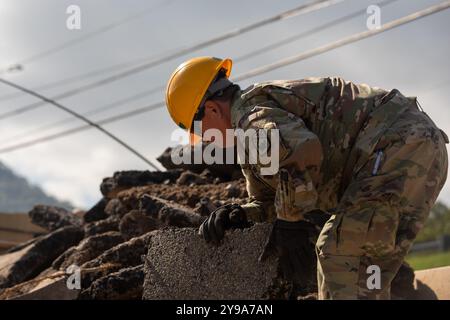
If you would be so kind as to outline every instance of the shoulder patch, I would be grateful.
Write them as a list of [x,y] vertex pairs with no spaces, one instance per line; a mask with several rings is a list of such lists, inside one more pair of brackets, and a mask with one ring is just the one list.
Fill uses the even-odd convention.
[[248,125],[250,122],[254,120],[260,115],[258,111],[258,106],[254,106],[253,108],[244,114],[243,114],[241,118],[238,122],[238,127],[241,128]]

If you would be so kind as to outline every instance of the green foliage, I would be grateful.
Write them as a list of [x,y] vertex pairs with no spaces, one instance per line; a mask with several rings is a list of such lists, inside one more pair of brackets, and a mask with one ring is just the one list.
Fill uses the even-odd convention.
[[417,253],[411,254],[407,256],[406,260],[411,266],[415,270],[420,270],[439,267],[446,266],[450,266],[450,251],[445,252],[423,253]]
[[450,209],[446,205],[441,202],[437,202],[432,209],[429,217],[423,229],[419,234],[415,242],[420,242],[431,241],[435,240],[446,234],[450,236]]

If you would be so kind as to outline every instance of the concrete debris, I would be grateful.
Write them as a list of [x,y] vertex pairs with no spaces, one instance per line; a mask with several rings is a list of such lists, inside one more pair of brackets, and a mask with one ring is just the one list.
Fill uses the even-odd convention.
[[[311,299],[316,297],[315,290],[311,289],[300,297],[292,294],[292,286],[277,275],[277,264],[274,258],[263,263],[257,261],[268,232],[270,224],[257,224],[249,229],[228,231],[224,242],[218,247],[205,243],[197,234],[198,227],[210,213],[220,206],[229,203],[247,203],[246,184],[238,165],[175,165],[170,158],[171,149],[167,149],[158,159],[167,170],[163,172],[139,171],[121,171],[103,180],[100,186],[103,197],[91,208],[78,216],[56,207],[36,206],[29,214],[33,223],[50,231],[49,234],[37,236],[33,239],[10,249],[0,257],[0,299],[110,299],[212,299],[259,299],[270,298],[285,299],[292,298]],[[402,267],[392,286],[393,295],[400,299],[410,296],[414,279],[411,269]],[[81,290],[64,291],[63,284],[68,279],[67,268],[72,265],[80,266],[81,278]],[[183,152],[195,152],[189,145]],[[319,228],[323,222],[316,222]]]
[[[84,275],[82,278],[82,287],[85,289],[89,288],[95,280],[105,276],[110,273],[118,271],[125,268],[139,265],[143,263],[142,257],[146,254],[149,239],[151,238],[155,231],[153,231],[139,237],[133,238],[107,250],[102,254],[94,259],[83,264],[81,268],[88,269],[98,269],[98,271],[94,271]],[[101,269],[102,266],[108,266],[105,268]]]
[[139,205],[140,209],[150,217],[160,222],[160,225],[182,227],[198,227],[203,222],[205,218],[196,213],[193,209],[180,205],[164,199],[146,194],[145,194],[140,198]]
[[270,224],[256,224],[253,228],[228,232],[222,245],[218,247],[207,243],[197,235],[196,229],[189,228],[164,230],[158,232],[150,239],[149,248],[145,263],[144,271],[146,275],[144,285],[143,299],[260,299],[267,295],[277,275],[277,264],[276,259],[270,259],[262,263],[257,260],[262,251],[270,228]]
[[245,203],[247,198],[246,184],[244,179],[240,179],[233,182],[239,187],[239,195],[234,199],[230,199],[228,196],[228,191],[224,189],[229,183],[227,182],[223,183],[189,186],[170,184],[155,184],[147,186],[132,188],[122,191],[117,194],[117,199],[119,199],[128,212],[133,209],[139,209],[139,199],[145,194],[153,195],[193,209],[202,198],[207,198],[216,205],[233,202],[241,203]]
[[46,279],[54,279],[58,278],[54,274],[59,273],[59,277],[63,276],[60,272],[49,267],[40,273],[35,277],[29,280],[24,281],[14,285],[6,288],[0,289],[0,300],[8,300],[30,292],[41,282],[43,277]]
[[119,228],[120,218],[116,216],[111,216],[107,218],[106,219],[92,222],[85,224],[84,227],[85,235],[87,236],[91,236],[111,231],[119,231]]
[[122,202],[118,199],[115,198],[108,201],[104,209],[104,212],[109,216],[116,216],[121,217],[127,213],[129,211],[123,206]]
[[79,226],[83,223],[80,218],[63,208],[44,205],[37,205],[28,213],[31,220],[31,222],[49,231],[53,231],[59,228],[70,225],[75,226]]
[[36,242],[40,239],[38,235],[37,237],[31,239],[27,241],[12,247],[7,250],[6,253],[11,253],[16,252],[23,249],[23,248],[27,247],[32,244]]
[[105,211],[106,206],[108,201],[104,198],[103,198],[99,201],[90,209],[84,214],[83,218],[86,223],[102,220],[107,218],[108,216]]
[[149,216],[145,213],[141,211],[137,210],[132,210],[123,217],[120,222],[119,229],[121,233],[125,239],[130,239],[144,234],[148,232],[159,228],[162,224],[160,221]]
[[143,186],[156,183],[157,184],[162,183],[167,180],[173,182],[179,177],[182,171],[178,170],[170,170],[162,172],[140,171],[122,171],[114,173],[113,177],[104,179],[100,187],[102,194],[108,199],[114,198],[119,191],[127,189],[131,187]]
[[88,237],[81,241],[76,247],[72,247],[55,260],[52,266],[55,269],[65,270],[67,268],[72,265],[80,266],[86,262],[95,258],[101,254],[106,250],[124,241],[124,240],[120,232],[112,231],[109,232]]
[[239,186],[233,183],[229,183],[231,184],[227,184],[227,186],[225,188],[226,192],[227,190],[228,197],[232,198],[239,197],[240,195],[240,191]]
[[68,226],[59,229],[51,233],[41,237],[36,241],[18,251],[0,256],[0,288],[6,288],[27,280],[31,279],[50,266],[57,257],[71,247],[77,244],[83,238],[84,234],[83,230],[79,227],[73,226]]
[[218,208],[218,205],[214,204],[209,198],[201,198],[199,202],[196,205],[194,209],[194,213],[195,212],[202,216],[207,216],[216,209]]
[[189,185],[187,186],[194,185],[202,185],[207,184],[207,180],[205,178],[198,174],[194,173],[190,171],[185,171],[187,172],[183,172],[177,180],[176,183],[179,185]]
[[[181,169],[184,171],[190,171],[194,173],[201,174],[206,168],[212,176],[219,178],[220,181],[226,181],[235,180],[243,177],[241,171],[240,167],[237,163],[237,152],[235,150],[232,164],[227,164],[227,158],[226,160],[227,150],[223,150],[222,164],[214,164],[208,165],[204,163],[197,164],[193,163],[195,158],[194,154],[199,146],[183,145],[185,146],[179,146],[174,149],[169,147],[156,159],[161,163],[161,165],[168,170],[175,169]],[[191,160],[190,164],[183,163],[181,164],[175,164],[172,160],[171,153],[178,153],[182,157],[186,154],[190,154],[186,157]],[[206,148],[207,144],[203,145],[203,149]]]
[[67,286],[67,279],[64,275],[54,279],[46,279],[41,282],[28,292],[22,295],[17,296],[12,298],[14,300],[74,300],[78,298],[80,290],[74,289],[69,289]]
[[79,298],[83,300],[140,300],[142,296],[143,286],[142,286],[144,279],[143,265],[133,267],[125,268],[115,272],[111,273],[96,280],[92,284],[88,289],[82,291]]
[[119,266],[124,268],[128,266],[134,266],[138,265],[142,263],[142,255],[147,254],[147,249],[148,243],[150,239],[155,233],[155,231],[141,236],[133,238],[125,242],[119,244],[107,250],[97,257],[87,262],[82,265],[83,268],[94,268],[103,265],[107,264],[112,265]]

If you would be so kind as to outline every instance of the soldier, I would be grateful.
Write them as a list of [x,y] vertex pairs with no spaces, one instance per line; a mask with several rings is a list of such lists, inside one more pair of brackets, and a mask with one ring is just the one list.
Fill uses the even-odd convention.
[[[279,130],[279,141],[269,141],[269,146],[278,145],[280,168],[276,175],[260,175],[260,164],[240,164],[247,182],[249,202],[241,206],[234,204],[218,208],[201,226],[199,232],[207,241],[219,242],[227,229],[247,226],[249,221],[273,221],[273,229],[262,258],[275,252],[279,257],[285,277],[294,277],[296,268],[307,268],[309,239],[314,232],[313,221],[319,211],[328,218],[316,242],[318,291],[320,299],[389,299],[391,283],[418,233],[423,226],[436,199],[446,180],[448,163],[445,144],[449,139],[419,107],[416,98],[407,98],[396,89],[389,91],[344,81],[340,78],[313,78],[289,81],[274,81],[255,84],[243,91],[228,79],[232,66],[232,60],[207,57],[190,59],[178,67],[169,80],[166,93],[166,103],[172,119],[181,127],[192,132],[193,121],[201,121],[203,132],[214,127],[224,134],[229,128]],[[374,266],[380,271],[380,285],[368,285],[369,270],[373,270]]]

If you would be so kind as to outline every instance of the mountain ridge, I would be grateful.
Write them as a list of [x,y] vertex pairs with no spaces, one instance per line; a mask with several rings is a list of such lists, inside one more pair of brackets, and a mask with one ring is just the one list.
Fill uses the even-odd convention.
[[37,204],[42,204],[62,207],[71,211],[74,208],[72,204],[67,201],[61,201],[46,193],[39,187],[30,183],[23,177],[17,174],[11,169],[1,162],[0,163],[0,212],[7,213],[16,213],[27,212],[32,209],[33,206]]

